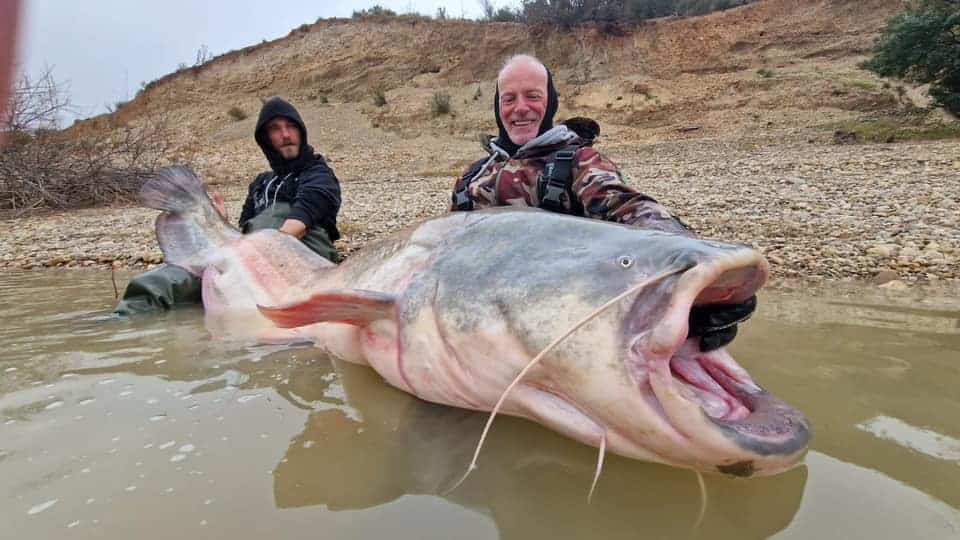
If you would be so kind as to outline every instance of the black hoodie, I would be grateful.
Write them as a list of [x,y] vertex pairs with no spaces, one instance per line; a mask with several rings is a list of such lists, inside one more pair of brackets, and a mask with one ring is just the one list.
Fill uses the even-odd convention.
[[[292,209],[288,217],[303,222],[308,229],[318,226],[325,228],[332,241],[341,238],[335,222],[341,202],[339,181],[322,156],[308,145],[306,127],[296,109],[278,96],[264,102],[255,129],[255,139],[271,166],[271,170],[258,175],[250,185],[247,197],[239,220],[241,228],[252,218],[276,201],[291,203]],[[296,125],[300,132],[300,151],[297,157],[291,160],[284,159],[271,144],[265,128],[270,121],[279,116],[286,117]]]

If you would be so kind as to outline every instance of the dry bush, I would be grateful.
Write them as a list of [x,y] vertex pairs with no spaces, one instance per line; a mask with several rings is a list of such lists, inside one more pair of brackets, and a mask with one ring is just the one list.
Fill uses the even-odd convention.
[[132,201],[143,182],[160,164],[163,154],[172,148],[172,140],[164,117],[149,120],[138,126],[124,126],[111,132],[79,140],[71,139],[60,132],[40,132],[17,144],[11,144],[0,152],[0,209],[13,210],[44,208],[64,209]]
[[19,80],[11,96],[10,111],[0,128],[7,132],[9,144],[0,149],[0,210],[25,210],[41,208],[64,209],[99,205],[133,200],[141,184],[160,164],[161,159],[173,146],[173,138],[165,116],[148,118],[135,125],[125,125],[75,138],[56,128],[59,115],[69,111],[69,101],[49,70],[38,79],[32,80],[25,76]]
[[435,117],[451,113],[451,99],[449,94],[444,92],[435,92],[430,99],[430,106],[431,114]]
[[228,115],[236,121],[240,121],[246,119],[248,116],[246,112],[237,106],[232,106],[227,112]]
[[32,80],[26,73],[20,77],[13,86],[5,114],[0,125],[0,129],[10,134],[14,134],[37,129],[55,129],[58,115],[74,112],[66,94],[53,76],[52,69],[48,67],[38,78]]

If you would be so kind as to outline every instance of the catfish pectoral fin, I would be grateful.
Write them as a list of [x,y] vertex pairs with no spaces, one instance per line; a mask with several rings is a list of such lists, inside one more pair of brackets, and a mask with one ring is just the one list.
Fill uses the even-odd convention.
[[266,317],[282,328],[293,328],[321,322],[336,322],[364,326],[376,320],[394,318],[396,314],[396,297],[390,294],[373,291],[354,289],[338,289],[314,294],[307,300],[275,307],[258,305],[258,309]]

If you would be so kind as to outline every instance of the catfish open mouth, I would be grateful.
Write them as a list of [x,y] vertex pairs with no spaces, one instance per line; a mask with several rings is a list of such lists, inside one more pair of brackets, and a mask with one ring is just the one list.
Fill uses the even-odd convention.
[[669,366],[675,382],[689,399],[698,403],[708,416],[717,420],[731,422],[742,420],[754,411],[750,394],[762,391],[740,370],[731,369],[731,357],[725,350],[720,349],[706,353],[701,352],[696,338],[688,338],[670,359]]
[[630,359],[634,364],[633,374],[647,374],[646,380],[637,382],[651,389],[654,397],[660,402],[662,415],[680,432],[689,435],[698,428],[687,424],[697,416],[689,413],[694,406],[701,410],[700,420],[706,419],[721,430],[727,439],[739,447],[761,455],[790,455],[806,447],[810,434],[807,422],[801,413],[762,389],[723,347],[703,353],[698,338],[687,336],[690,310],[695,306],[740,303],[753,296],[767,279],[768,266],[760,253],[746,248],[726,253],[697,264],[671,281],[662,283],[660,292],[668,301],[660,303],[656,313],[649,310],[649,300],[638,298],[631,311],[630,322],[627,326]]
[[805,447],[809,441],[810,433],[808,424],[802,413],[758,386],[723,348],[706,353],[700,352],[696,339],[687,339],[670,361],[669,366],[674,384],[687,399],[700,406],[704,414],[740,447],[762,455],[783,455],[792,454]]

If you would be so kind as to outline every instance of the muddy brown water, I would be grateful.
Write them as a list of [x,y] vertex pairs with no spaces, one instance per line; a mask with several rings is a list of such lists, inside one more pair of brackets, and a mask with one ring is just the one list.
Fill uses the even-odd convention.
[[586,500],[596,461],[596,450],[566,439],[526,420],[498,417],[475,471],[462,486],[449,491],[468,463],[486,416],[422,402],[387,386],[370,369],[336,362],[308,346],[278,348],[214,341],[205,330],[199,308],[131,320],[114,320],[106,316],[114,301],[108,272],[5,272],[0,278],[0,515],[4,538],[225,538],[557,539],[562,538],[959,538],[960,527],[960,309],[919,302],[887,302],[849,291],[844,295],[815,291],[765,292],[757,316],[744,326],[731,351],[762,385],[806,413],[814,427],[814,441],[804,465],[773,477],[746,479],[705,476],[707,499],[703,500],[695,473],[609,455],[592,502]]

